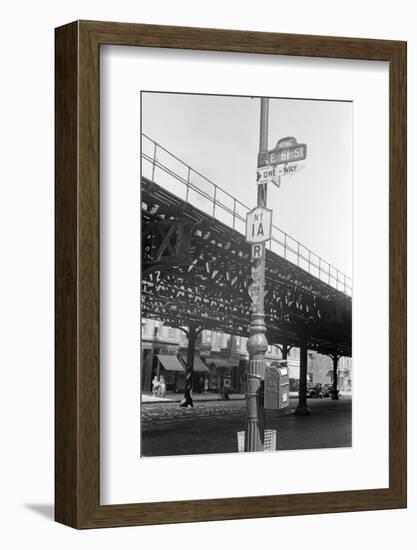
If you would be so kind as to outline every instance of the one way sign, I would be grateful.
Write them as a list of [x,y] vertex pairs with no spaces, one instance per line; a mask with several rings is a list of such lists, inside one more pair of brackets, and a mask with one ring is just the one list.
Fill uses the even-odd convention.
[[267,184],[272,183],[278,187],[279,187],[279,175],[275,166],[265,166],[257,168],[257,185],[263,185]]

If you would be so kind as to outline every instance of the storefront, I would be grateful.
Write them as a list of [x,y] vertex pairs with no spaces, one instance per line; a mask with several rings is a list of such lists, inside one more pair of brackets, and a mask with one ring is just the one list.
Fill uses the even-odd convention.
[[162,375],[165,381],[167,391],[178,391],[179,382],[185,378],[185,370],[183,366],[179,360],[176,354],[168,354],[170,355],[162,354],[157,354],[158,365],[156,375],[158,378]]
[[154,320],[144,319],[142,322],[142,328],[141,347],[142,351],[141,364],[141,385],[142,391],[148,392],[152,391],[152,381],[154,377],[163,374],[168,390],[174,387],[181,373],[184,369],[178,370],[182,364],[175,363],[175,371],[171,363],[167,370],[161,364],[159,357],[167,356],[175,358],[178,352],[180,335],[178,330],[167,327]]

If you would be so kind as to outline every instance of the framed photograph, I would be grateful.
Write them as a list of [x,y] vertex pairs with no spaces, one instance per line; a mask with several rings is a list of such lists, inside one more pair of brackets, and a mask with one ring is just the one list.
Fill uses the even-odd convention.
[[85,21],[76,21],[56,30],[56,520],[77,529],[399,508],[406,507],[406,42]]

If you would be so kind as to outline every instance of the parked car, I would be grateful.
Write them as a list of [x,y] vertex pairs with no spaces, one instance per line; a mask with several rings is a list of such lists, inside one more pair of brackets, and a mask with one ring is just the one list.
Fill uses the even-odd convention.
[[323,398],[323,392],[322,385],[320,384],[311,384],[307,386],[307,397],[314,398]]

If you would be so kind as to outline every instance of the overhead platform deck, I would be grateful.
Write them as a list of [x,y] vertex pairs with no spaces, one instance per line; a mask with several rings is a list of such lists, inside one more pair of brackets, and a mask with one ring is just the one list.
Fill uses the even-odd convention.
[[[211,330],[247,337],[251,314],[251,303],[247,288],[251,283],[251,247],[240,232],[146,178],[142,178],[141,200],[142,204],[142,317],[157,319],[173,327],[186,327],[192,324]],[[265,315],[268,343],[298,346],[307,340],[307,348],[323,353],[351,356],[352,301],[351,297],[274,252],[266,249],[266,282]]]

